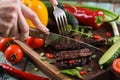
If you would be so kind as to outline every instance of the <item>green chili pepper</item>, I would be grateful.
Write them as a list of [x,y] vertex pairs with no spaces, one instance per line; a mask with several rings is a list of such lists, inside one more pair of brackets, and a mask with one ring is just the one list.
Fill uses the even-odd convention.
[[66,70],[61,70],[61,73],[66,74],[72,76],[79,77],[77,78],[83,79],[83,77],[82,77],[77,69],[64,69]]

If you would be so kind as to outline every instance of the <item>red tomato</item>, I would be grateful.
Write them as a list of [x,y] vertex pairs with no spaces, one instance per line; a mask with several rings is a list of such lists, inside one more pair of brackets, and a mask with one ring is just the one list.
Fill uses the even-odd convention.
[[22,60],[23,56],[23,53],[22,48],[15,44],[14,44],[10,46],[5,50],[5,54],[6,60],[13,64],[17,64],[18,63]]
[[0,51],[4,52],[7,48],[9,46],[10,46],[11,43],[12,45],[13,41],[11,38],[2,38],[0,41]]
[[40,38],[34,38],[34,40],[35,48],[39,48],[39,47],[43,46],[44,42],[44,39]]
[[44,39],[40,38],[34,38],[30,36],[26,39],[26,44],[31,47],[34,48],[38,48],[44,45]]
[[45,56],[48,58],[53,59],[54,57],[54,55],[50,53],[46,53]]
[[33,43],[32,43],[34,39],[30,36],[26,39],[26,44],[31,47],[33,46]]
[[114,60],[112,65],[113,69],[116,73],[120,74],[120,58],[118,58]]

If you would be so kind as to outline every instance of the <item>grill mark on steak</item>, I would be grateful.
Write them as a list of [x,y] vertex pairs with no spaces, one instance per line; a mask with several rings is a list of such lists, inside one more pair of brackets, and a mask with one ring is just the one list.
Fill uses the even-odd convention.
[[55,53],[55,58],[57,61],[64,60],[77,59],[75,58],[87,57],[91,56],[93,53],[93,51],[88,48],[83,48],[85,49],[75,50],[69,50],[61,51],[56,54]]

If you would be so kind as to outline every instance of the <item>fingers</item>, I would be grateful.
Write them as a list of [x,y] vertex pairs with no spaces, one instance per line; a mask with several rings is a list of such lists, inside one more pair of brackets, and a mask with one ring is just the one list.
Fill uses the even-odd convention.
[[11,37],[15,36],[13,37],[17,36],[18,32],[17,25],[17,11],[18,13],[17,9],[18,11],[17,4],[18,3],[13,4],[15,3],[11,2],[16,0],[3,0],[5,1],[0,1],[0,36],[5,37]]
[[9,36],[10,37],[17,37],[19,33],[18,30],[17,19],[18,15],[16,15],[16,17],[14,19],[12,23],[13,23],[13,25],[10,31]]
[[27,7],[21,3],[21,7],[23,15],[27,18],[31,20],[36,27],[40,30],[45,33],[49,33],[49,29],[43,25],[36,14],[31,10]]
[[[26,21],[23,16],[21,11],[21,7],[19,1],[20,0],[3,0],[5,1],[0,1],[0,36],[5,37],[16,37],[21,40],[24,40],[28,37],[29,33],[29,27],[27,23],[26,22]],[[20,32],[17,31],[20,30]]]
[[[17,35],[17,38],[23,41],[24,40],[29,36],[29,27],[24,17],[25,17],[29,18],[38,29],[46,33],[50,31],[41,23],[41,22],[35,13],[24,5],[18,0],[1,0],[0,3],[0,36],[5,37],[14,37],[12,36],[16,37]],[[19,30],[20,32],[17,31]],[[21,11],[22,9],[22,13]],[[5,16],[4,14],[5,12]]]
[[9,34],[12,27],[12,25],[7,23],[0,19],[0,36],[5,37],[7,37]]
[[23,15],[19,9],[18,18],[18,23],[20,31],[20,33],[18,37],[18,39],[24,41],[29,35],[29,27]]

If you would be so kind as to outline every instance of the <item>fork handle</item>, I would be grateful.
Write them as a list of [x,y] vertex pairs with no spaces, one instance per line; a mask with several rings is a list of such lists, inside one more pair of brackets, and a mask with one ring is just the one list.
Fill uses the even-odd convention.
[[53,6],[57,6],[58,4],[57,0],[50,0],[50,2]]

